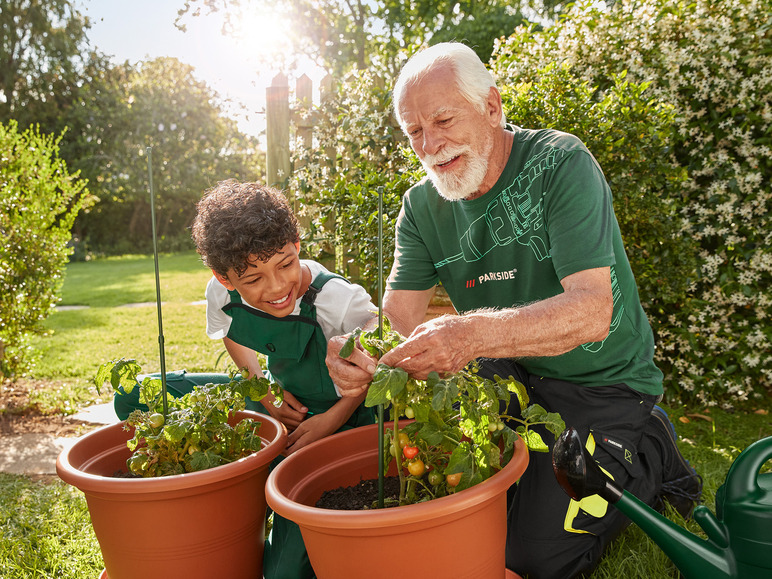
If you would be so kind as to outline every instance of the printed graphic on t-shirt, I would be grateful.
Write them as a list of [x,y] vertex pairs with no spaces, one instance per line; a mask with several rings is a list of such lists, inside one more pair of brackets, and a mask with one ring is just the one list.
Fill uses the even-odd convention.
[[484,214],[473,222],[459,240],[459,252],[433,265],[437,269],[462,259],[468,263],[478,261],[494,248],[517,242],[524,246],[530,247],[537,260],[541,261],[550,257],[544,229],[543,212],[543,197],[546,192],[542,187],[531,187],[535,182],[540,179],[545,172],[552,170],[566,154],[562,149],[546,148],[543,152],[530,159],[516,179],[489,203]]
[[604,343],[619,326],[621,322],[625,307],[623,302],[621,290],[616,273],[615,266],[610,266],[610,272],[613,306],[612,319],[608,334],[602,341],[586,343],[581,346],[584,350],[592,353],[596,353],[602,349]]

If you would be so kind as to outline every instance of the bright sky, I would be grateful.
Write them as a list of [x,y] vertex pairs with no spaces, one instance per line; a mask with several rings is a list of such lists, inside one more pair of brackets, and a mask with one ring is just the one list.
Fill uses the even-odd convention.
[[[216,14],[193,17],[187,14],[182,21],[187,25],[187,32],[179,31],[174,25],[178,10],[184,6],[184,0],[75,0],[79,10],[91,19],[92,26],[88,33],[91,43],[104,53],[111,55],[116,63],[129,61],[133,63],[160,56],[172,56],[195,67],[195,75],[215,90],[224,99],[229,99],[247,106],[246,112],[234,105],[225,108],[238,122],[241,129],[254,136],[264,129],[265,90],[279,70],[260,67],[253,55],[264,50],[267,46],[281,41],[281,27],[261,13],[241,20],[249,33],[242,42],[221,35],[222,16]],[[309,73],[314,82],[318,82],[319,74]]]

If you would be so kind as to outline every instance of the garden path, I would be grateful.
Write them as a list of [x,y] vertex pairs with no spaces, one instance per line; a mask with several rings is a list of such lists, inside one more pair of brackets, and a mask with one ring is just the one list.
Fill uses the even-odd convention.
[[8,434],[0,434],[2,441],[0,445],[0,472],[28,475],[56,475],[55,465],[58,455],[76,441],[79,435],[83,434],[97,426],[119,422],[111,402],[88,407],[73,415],[66,417],[62,417],[63,423],[60,429],[48,432],[16,432]]

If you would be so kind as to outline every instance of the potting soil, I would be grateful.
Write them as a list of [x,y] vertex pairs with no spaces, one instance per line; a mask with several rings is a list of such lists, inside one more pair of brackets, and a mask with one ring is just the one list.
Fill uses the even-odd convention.
[[[378,479],[361,480],[357,485],[337,488],[325,491],[317,502],[315,507],[336,510],[364,510],[377,508],[378,496]],[[399,480],[397,476],[384,478],[384,507],[397,506],[399,498]]]

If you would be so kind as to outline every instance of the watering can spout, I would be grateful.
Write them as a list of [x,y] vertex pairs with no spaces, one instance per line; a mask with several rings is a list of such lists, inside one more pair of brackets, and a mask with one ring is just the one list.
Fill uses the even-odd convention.
[[705,506],[695,508],[694,518],[708,535],[708,540],[701,539],[677,525],[623,489],[604,472],[586,450],[579,434],[575,428],[567,428],[557,440],[553,452],[553,468],[559,484],[572,499],[579,500],[592,495],[598,495],[617,508],[635,523],[660,547],[687,578],[720,579],[737,577],[734,558],[729,548],[729,539],[726,529]]

